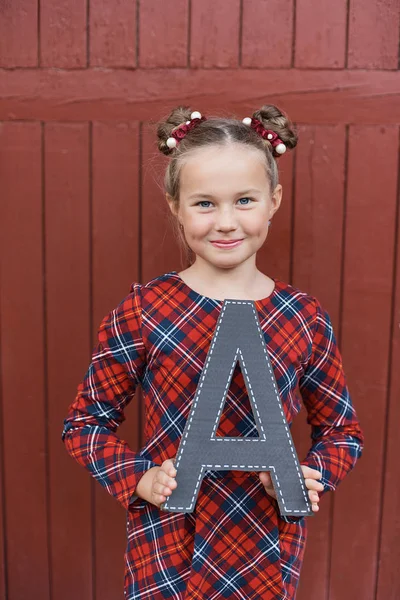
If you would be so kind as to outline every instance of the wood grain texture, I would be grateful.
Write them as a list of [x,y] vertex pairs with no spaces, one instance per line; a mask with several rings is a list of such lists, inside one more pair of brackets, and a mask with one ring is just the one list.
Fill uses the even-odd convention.
[[338,69],[345,67],[346,55],[347,13],[347,0],[336,0],[332,2],[328,0],[297,0],[296,5],[295,48],[295,66],[299,68],[327,68]]
[[47,461],[48,444],[46,437],[45,363],[44,322],[43,258],[41,123],[2,123],[0,133],[0,178],[6,202],[3,206],[1,224],[2,247],[5,252],[2,262],[1,306],[2,310],[2,362],[5,506],[6,525],[8,600],[16,600],[27,597],[38,597],[49,600],[48,528]]
[[24,0],[3,0],[0,4],[0,67],[6,67],[10,68],[21,67],[36,67],[38,64],[38,33],[37,22],[38,0],[31,0],[27,2]]
[[[400,469],[398,457],[398,424],[400,420],[400,405],[398,401],[400,386],[400,371],[398,367],[400,363],[400,236],[399,206],[399,200],[397,204],[396,243],[396,259],[393,286],[393,316],[391,324],[391,352],[388,402],[387,413],[387,428],[385,432],[385,445],[383,483],[383,499],[381,507],[382,514],[381,535],[379,543],[379,551],[378,574],[376,600],[396,600],[400,595],[400,579],[398,569],[400,558],[400,547],[398,542],[400,538]],[[399,169],[397,175],[397,186],[399,190]]]
[[90,0],[90,43],[89,62],[91,66],[114,67],[136,67],[136,47],[137,43],[136,28],[136,18],[137,10],[135,1],[129,0],[115,0],[111,3],[106,0]]
[[86,0],[51,0],[41,0],[40,5],[40,61],[42,67],[53,67],[69,69],[86,67],[87,63],[86,41],[87,27],[86,17],[87,13],[87,5]]
[[400,4],[399,0],[381,0],[377,1],[369,0],[366,4],[365,0],[352,0],[349,5],[350,9],[349,20],[348,69],[392,69],[397,70],[399,66],[399,36]]
[[234,68],[238,66],[239,56],[240,5],[240,0],[221,0],[217,2],[213,0],[191,0],[190,37],[190,66],[194,68]]
[[[343,361],[352,395],[365,436],[365,450],[356,470],[345,479],[335,496],[332,533],[333,537],[330,587],[333,598],[352,597],[374,600],[377,571],[377,552],[379,544],[382,493],[383,445],[387,434],[386,423],[393,273],[398,157],[398,127],[368,127],[350,126],[345,235],[345,254],[343,290],[342,345]],[[382,154],[375,150],[380,147],[391,147],[394,152]]]
[[139,66],[146,68],[186,67],[188,62],[188,0],[152,0],[141,0],[139,4]]
[[246,0],[243,4],[241,47],[241,67],[259,69],[265,68],[278,69],[286,69],[292,66],[294,18],[294,0]]
[[[49,123],[45,127],[44,145],[45,199],[45,241],[47,332],[47,381],[49,402],[48,415],[48,430],[50,450],[50,468],[49,473],[51,521],[51,546],[52,594],[60,600],[66,600],[74,588],[74,597],[80,600],[90,597],[92,592],[92,568],[91,483],[90,476],[70,458],[61,439],[62,424],[69,406],[76,397],[78,382],[82,380],[90,357],[90,284],[89,211],[89,137],[87,124],[71,124]],[[76,560],[77,547],[72,540],[79,540],[80,561]]]
[[0,119],[36,119],[86,121],[91,119],[116,121],[133,119],[149,121],[168,112],[170,107],[182,102],[195,103],[198,110],[214,111],[218,114],[222,111],[244,116],[266,101],[285,106],[292,119],[303,123],[324,124],[378,124],[384,120],[386,124],[400,123],[400,71],[363,71],[311,70],[197,69],[188,71],[184,69],[92,70],[69,70],[43,69],[32,70],[0,71]]

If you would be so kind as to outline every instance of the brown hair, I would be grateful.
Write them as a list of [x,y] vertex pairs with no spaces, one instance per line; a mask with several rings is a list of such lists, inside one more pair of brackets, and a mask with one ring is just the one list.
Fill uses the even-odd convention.
[[[163,154],[171,156],[164,178],[165,191],[172,199],[177,209],[179,205],[180,172],[185,160],[189,154],[200,148],[210,145],[218,145],[222,146],[234,143],[239,143],[260,150],[265,158],[265,165],[270,184],[271,194],[279,182],[279,178],[276,160],[281,155],[276,155],[270,142],[262,137],[249,126],[245,124],[240,120],[229,118],[210,117],[206,115],[206,120],[201,122],[187,133],[179,142],[176,148],[170,149],[166,142],[174,130],[191,118],[192,109],[188,106],[177,106],[164,121],[159,122],[157,126],[158,148]],[[289,150],[296,148],[298,137],[297,132],[287,116],[274,105],[263,105],[260,109],[256,110],[252,116],[260,121],[264,127],[277,133],[279,137]],[[187,249],[187,243],[179,230],[179,234]],[[188,257],[190,262],[191,257],[189,252]]]

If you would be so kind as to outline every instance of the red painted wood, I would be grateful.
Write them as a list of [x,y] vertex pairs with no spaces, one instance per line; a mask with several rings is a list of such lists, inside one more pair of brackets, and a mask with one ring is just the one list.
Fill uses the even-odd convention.
[[115,0],[111,3],[106,0],[90,0],[90,33],[89,37],[90,45],[90,66],[116,67],[136,67],[136,3],[131,0]]
[[139,65],[144,68],[163,67],[186,67],[188,60],[188,0],[152,0],[140,1],[139,18]]
[[41,67],[54,67],[70,69],[86,67],[87,63],[86,46],[86,18],[87,4],[86,0],[59,0],[55,2],[51,0],[41,0],[40,7],[40,33]]
[[240,4],[240,0],[223,0],[219,2],[212,0],[192,0],[191,4],[190,51],[190,66],[196,68],[210,68],[214,67],[225,68],[234,68],[238,66],[239,52]]
[[[4,504],[5,488],[3,481],[4,471],[4,457],[3,446],[4,432],[3,409],[2,376],[2,371],[0,367],[0,437],[0,495],[0,531],[0,597],[6,598],[6,578],[7,568],[6,547],[6,531],[4,525],[4,512],[5,508]],[[0,306],[0,366],[1,368],[3,351],[2,338],[2,328],[1,305]],[[0,239],[0,250],[1,256],[5,256],[5,249]],[[0,135],[0,149],[1,147],[1,133]],[[1,300],[1,293],[0,295],[0,302]]]
[[[340,492],[336,493],[333,517],[333,535],[330,590],[333,598],[359,598],[374,600],[377,571],[377,549],[379,544],[380,512],[382,493],[383,446],[386,435],[387,387],[389,356],[394,249],[398,155],[398,127],[350,127],[346,221],[342,339],[343,360],[353,398],[366,438],[364,454],[356,468],[341,484]],[[391,148],[391,152],[382,154],[376,148]]]
[[[139,257],[139,198],[138,194],[139,130],[137,123],[118,123],[114,124],[95,122],[93,126],[93,319],[93,333],[97,338],[98,327],[103,317],[119,303],[129,292],[130,284],[138,279]],[[125,514],[120,505],[97,484],[95,490],[95,522],[96,600],[107,600],[115,595],[117,590],[123,590],[124,568],[123,555],[126,542]],[[116,433],[134,449],[138,449],[139,408],[136,394],[125,411],[126,420]]]
[[346,33],[347,25],[347,0],[337,0],[333,3],[329,0],[303,0],[296,3],[295,66],[301,68],[343,68],[345,64]]
[[143,130],[142,184],[141,189],[142,217],[141,225],[142,235],[142,280],[147,281],[154,277],[173,270],[179,271],[185,267],[185,254],[180,248],[173,226],[173,218],[168,206],[163,190],[163,179],[164,171],[169,160],[157,150],[155,127],[146,125]]
[[242,66],[257,69],[265,68],[284,69],[292,65],[293,5],[293,0],[246,0],[243,4],[242,33]]
[[391,332],[391,347],[390,380],[388,411],[388,423],[385,442],[386,442],[385,464],[382,511],[382,528],[379,549],[378,578],[376,600],[397,600],[400,596],[400,580],[398,568],[400,557],[400,547],[398,542],[400,538],[400,475],[398,455],[398,424],[400,420],[400,405],[398,401],[400,390],[400,371],[398,367],[400,363],[400,234],[400,223],[398,219],[397,224],[397,245],[396,270],[394,274],[393,288],[394,294],[394,315]]
[[36,67],[38,63],[38,48],[37,19],[38,1],[34,0],[27,2],[23,0],[16,0],[10,1],[4,0],[0,6],[0,67]]
[[42,194],[41,173],[41,129],[39,123],[3,123],[0,135],[0,179],[2,183],[2,197],[6,199],[1,221],[1,235],[6,254],[2,264],[1,306],[2,314],[3,445],[4,451],[5,513],[7,532],[7,564],[8,600],[19,600],[27,597],[49,599],[49,582],[47,512],[46,475],[47,453],[44,368],[45,363],[44,330]]
[[399,0],[381,0],[377,2],[369,0],[366,4],[365,0],[353,0],[350,2],[349,27],[348,68],[385,69],[398,69],[399,28],[400,12]]
[[[293,264],[293,285],[315,296],[329,312],[339,345],[341,274],[345,172],[345,128],[341,126],[308,126],[304,125],[299,127],[299,144],[296,150],[296,168]],[[331,546],[330,517],[334,497],[330,493],[321,498],[320,509],[313,519],[308,519],[308,540],[299,588],[299,600],[328,600],[329,559]],[[300,460],[305,457],[312,443],[310,436],[311,431],[306,422],[306,412],[304,408],[293,423],[293,434]]]
[[[87,370],[91,348],[89,323],[90,313],[89,184],[89,144],[87,124],[71,124],[49,123],[45,127],[45,226],[47,334],[48,412],[48,431],[50,447],[50,465],[49,482],[50,488],[52,593],[54,598],[65,600],[70,597],[73,588],[76,600],[85,600],[92,594],[92,571],[91,483],[90,476],[70,458],[61,440],[62,423],[70,404],[75,398],[78,384]],[[78,545],[80,557],[77,562]]]
[[302,123],[323,124],[344,124],[348,123],[379,124],[384,117],[385,124],[398,124],[400,120],[400,71],[366,71],[310,70],[200,69],[188,71],[184,69],[115,70],[109,69],[60,71],[56,69],[30,70],[5,71],[0,76],[0,119],[91,120],[153,120],[181,102],[196,103],[196,107],[219,113],[223,111],[235,114],[246,114],[266,101],[285,106],[292,119]]

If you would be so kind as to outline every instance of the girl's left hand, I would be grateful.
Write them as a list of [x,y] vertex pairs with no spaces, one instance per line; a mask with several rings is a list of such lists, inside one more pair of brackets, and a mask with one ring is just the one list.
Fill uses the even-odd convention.
[[[302,464],[301,466],[305,480],[306,487],[309,491],[309,497],[312,503],[312,510],[316,513],[319,509],[319,496],[318,491],[322,491],[324,488],[323,484],[317,480],[321,478],[322,474],[318,471]],[[276,499],[276,493],[274,489],[271,477],[269,472],[259,472],[259,479],[264,486],[267,493],[271,496]]]

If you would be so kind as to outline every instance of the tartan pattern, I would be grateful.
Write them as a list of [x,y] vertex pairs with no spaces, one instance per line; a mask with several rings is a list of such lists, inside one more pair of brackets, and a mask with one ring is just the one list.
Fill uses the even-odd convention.
[[[201,296],[187,286],[173,270],[144,284],[133,283],[127,296],[102,321],[91,363],[64,422],[62,437],[68,452],[127,509],[127,544],[125,554],[125,596],[128,600],[173,599],[179,600],[236,598],[241,599],[289,600],[295,598],[307,536],[306,517],[280,517],[277,502],[267,494],[255,473],[236,471],[206,472],[193,514],[166,513],[134,495],[136,485],[147,469],[175,456],[223,302]],[[270,297],[255,303],[289,427],[304,402],[310,427],[312,446],[302,463],[322,471],[323,494],[336,488],[362,454],[364,437],[348,391],[341,358],[329,316],[316,299],[285,283],[275,280],[275,290]],[[233,436],[258,436],[240,368],[236,367],[216,435]],[[124,418],[124,407],[131,401],[138,383],[142,386],[145,412],[144,446],[136,453],[115,432]]]

